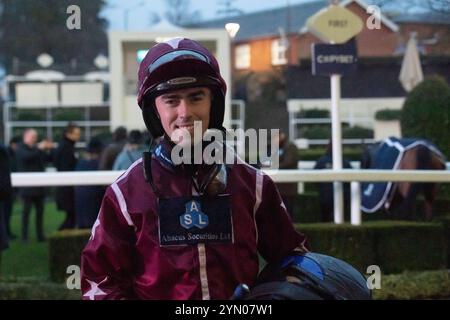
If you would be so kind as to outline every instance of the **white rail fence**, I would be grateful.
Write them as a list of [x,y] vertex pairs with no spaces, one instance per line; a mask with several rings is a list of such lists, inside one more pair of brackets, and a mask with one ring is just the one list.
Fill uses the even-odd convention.
[[[267,174],[276,182],[282,183],[293,182],[351,182],[351,224],[356,225],[361,225],[361,217],[360,204],[361,200],[360,187],[360,182],[380,182],[389,181],[398,182],[402,181],[407,182],[425,182],[450,183],[450,170],[363,170],[355,169],[331,170],[316,170],[294,169],[292,170],[262,170]],[[13,187],[43,186],[108,185],[115,181],[124,171],[87,171],[85,172],[44,172],[22,173],[13,173],[11,177]]]

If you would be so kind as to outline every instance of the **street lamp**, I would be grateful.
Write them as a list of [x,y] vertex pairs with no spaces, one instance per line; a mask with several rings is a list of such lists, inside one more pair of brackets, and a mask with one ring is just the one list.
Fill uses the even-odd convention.
[[128,17],[129,11],[133,10],[145,4],[145,1],[140,1],[139,3],[134,6],[129,8],[125,8],[124,11],[124,29],[127,30],[128,30]]
[[47,68],[53,64],[53,61],[54,63],[53,57],[46,53],[41,53],[37,58],[37,60],[36,60],[39,65],[44,68]]
[[240,27],[239,23],[227,23],[226,25],[225,23],[225,28],[227,31],[230,37],[233,38],[235,37],[240,28]]

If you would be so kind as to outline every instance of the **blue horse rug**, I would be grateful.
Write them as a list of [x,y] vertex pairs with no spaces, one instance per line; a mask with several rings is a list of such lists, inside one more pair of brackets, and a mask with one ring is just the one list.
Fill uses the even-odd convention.
[[[425,146],[438,155],[443,161],[445,164],[445,157],[431,142],[421,139],[401,139],[390,137],[382,141],[373,152],[371,155],[371,162],[370,169],[389,170],[397,170],[400,163],[405,152],[419,145]],[[389,205],[387,202],[394,188],[392,182],[365,182],[361,184],[362,193],[361,198],[361,208],[363,212],[372,213],[378,210],[384,205]]]

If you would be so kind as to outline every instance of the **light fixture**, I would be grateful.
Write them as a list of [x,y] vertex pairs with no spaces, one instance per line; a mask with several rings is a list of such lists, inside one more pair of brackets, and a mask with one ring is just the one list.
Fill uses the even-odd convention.
[[54,61],[52,57],[52,56],[46,53],[42,53],[44,54],[40,54],[37,58],[37,62],[41,67],[46,68],[47,68],[52,65]]
[[102,69],[106,68],[109,64],[108,58],[102,54],[99,54],[94,60],[94,64],[97,68]]
[[240,25],[237,23],[227,23],[225,26],[225,28],[227,31],[230,37],[233,38],[235,37],[240,28]]

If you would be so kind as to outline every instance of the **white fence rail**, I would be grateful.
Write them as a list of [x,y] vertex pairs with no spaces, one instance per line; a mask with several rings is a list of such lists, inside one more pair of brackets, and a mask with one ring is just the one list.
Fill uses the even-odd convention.
[[[292,170],[262,170],[267,174],[276,182],[284,183],[289,182],[331,182],[335,181],[348,182],[375,182],[390,181],[431,182],[450,182],[450,170],[363,170],[345,169],[337,171],[331,170],[302,170],[294,169]],[[124,171],[87,171],[83,172],[46,172],[12,173],[12,183],[14,187],[41,186],[59,186],[82,185],[108,185],[115,181]]]
[[[296,169],[292,170],[263,170],[276,182],[282,183],[291,182],[332,182],[336,181],[345,182],[351,182],[351,223],[354,225],[360,225],[362,221],[360,207],[361,198],[360,189],[360,182],[406,181],[413,182],[429,182],[450,183],[450,170],[357,170],[353,169],[333,170],[305,170]],[[95,185],[108,185],[115,181],[124,171],[88,171],[84,172],[44,172],[22,173],[12,173],[12,186],[17,187],[42,186]]]

